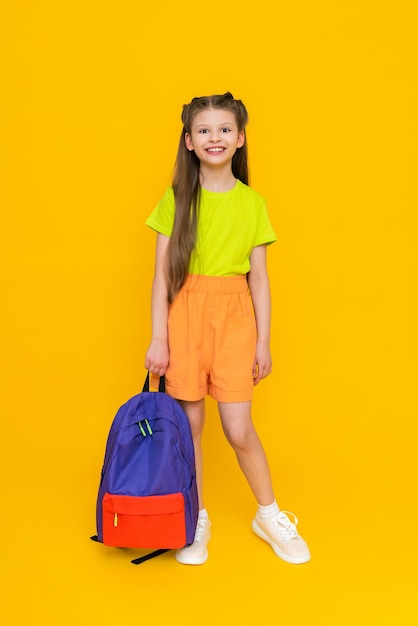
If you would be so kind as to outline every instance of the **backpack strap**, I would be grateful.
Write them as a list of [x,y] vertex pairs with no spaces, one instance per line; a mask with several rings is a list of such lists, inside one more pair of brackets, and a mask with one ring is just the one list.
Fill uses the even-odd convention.
[[158,549],[148,554],[138,558],[131,561],[132,564],[137,565],[138,565],[150,559],[158,556],[168,551],[168,549]]
[[[159,392],[165,393],[165,376],[160,377],[153,375],[152,374],[152,379],[154,379],[159,378],[159,382],[158,389]],[[150,390],[150,375],[149,370],[143,387],[142,392],[149,392]]]

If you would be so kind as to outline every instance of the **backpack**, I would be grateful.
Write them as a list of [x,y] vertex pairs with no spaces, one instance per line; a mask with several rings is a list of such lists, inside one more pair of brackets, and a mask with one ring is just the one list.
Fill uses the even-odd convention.
[[108,546],[128,548],[158,548],[154,552],[131,562],[138,564],[170,549],[178,549],[193,543],[198,514],[198,501],[193,441],[188,418],[177,401],[165,393],[165,378],[160,378],[158,391],[149,391],[149,372],[142,391],[119,408],[112,423],[107,441],[97,500],[96,515],[97,535],[91,538]]

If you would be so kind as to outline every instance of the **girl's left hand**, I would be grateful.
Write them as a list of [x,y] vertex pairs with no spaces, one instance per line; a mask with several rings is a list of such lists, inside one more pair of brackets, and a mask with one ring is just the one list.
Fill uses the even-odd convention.
[[253,368],[253,379],[254,385],[257,385],[262,379],[267,377],[272,371],[272,360],[269,346],[265,344],[261,344],[257,343],[256,352]]

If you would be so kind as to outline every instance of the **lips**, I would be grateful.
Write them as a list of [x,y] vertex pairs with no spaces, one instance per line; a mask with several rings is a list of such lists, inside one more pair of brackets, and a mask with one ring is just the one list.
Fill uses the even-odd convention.
[[207,149],[207,153],[208,152],[212,154],[218,154],[224,151],[224,148],[220,147],[215,147],[217,148],[211,148]]

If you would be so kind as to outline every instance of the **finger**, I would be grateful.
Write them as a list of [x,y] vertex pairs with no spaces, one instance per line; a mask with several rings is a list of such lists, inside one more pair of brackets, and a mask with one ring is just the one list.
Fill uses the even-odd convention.
[[257,385],[260,381],[261,380],[265,378],[271,373],[271,369],[269,368],[259,368],[258,371],[258,375],[254,377],[253,376],[254,384],[255,385]]

